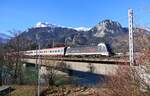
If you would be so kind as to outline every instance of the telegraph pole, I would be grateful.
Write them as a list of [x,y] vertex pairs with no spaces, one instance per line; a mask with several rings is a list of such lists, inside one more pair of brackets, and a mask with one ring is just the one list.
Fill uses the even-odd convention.
[[[36,62],[37,66],[37,73],[38,77],[37,88],[38,86],[37,91],[37,96],[40,96],[40,64],[39,65],[37,61],[39,61],[39,64],[40,62],[40,41],[39,43],[40,38],[39,38],[38,34],[36,34],[36,38],[38,46],[37,50],[38,48],[38,52],[36,49],[37,60],[38,59]],[[37,53],[38,53],[38,54],[37,55]]]
[[133,66],[134,64],[134,56],[133,51],[134,53],[133,47],[134,43],[133,45],[133,11],[134,10],[130,9],[128,11],[128,21],[129,35],[129,56],[130,62],[130,66]]
[[54,48],[55,44],[54,38],[52,41],[52,48]]

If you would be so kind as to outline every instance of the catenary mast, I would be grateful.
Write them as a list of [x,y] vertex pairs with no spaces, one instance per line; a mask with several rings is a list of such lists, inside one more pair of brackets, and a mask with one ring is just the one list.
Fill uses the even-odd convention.
[[134,53],[133,44],[134,46],[133,41],[133,11],[134,10],[130,9],[128,11],[128,21],[129,35],[129,56],[130,62],[130,66],[133,66],[134,62],[134,56],[133,51]]

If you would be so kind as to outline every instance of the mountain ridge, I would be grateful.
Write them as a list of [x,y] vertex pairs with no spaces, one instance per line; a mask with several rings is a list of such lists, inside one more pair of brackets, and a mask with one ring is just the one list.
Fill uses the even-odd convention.
[[[22,36],[31,40],[34,42],[36,41],[36,34],[38,34],[40,38],[40,43],[42,48],[55,47],[53,46],[55,42],[56,46],[57,44],[61,44],[67,46],[74,46],[91,45],[96,45],[101,42],[108,43],[106,44],[110,45],[115,52],[119,52],[128,51],[128,28],[122,27],[120,23],[112,20],[108,20],[108,19],[100,22],[94,26],[90,29],[86,31],[80,30],[76,30],[72,28],[63,27],[59,26],[43,26],[29,28],[28,30],[23,32],[20,36]],[[136,34],[140,32],[141,29],[139,29]],[[146,34],[145,33],[141,35],[141,36]],[[135,35],[137,39],[137,37],[139,36]],[[146,31],[145,29],[144,32]],[[40,24],[42,24],[41,22]],[[146,38],[148,38],[147,36]]]
[[10,37],[9,35],[2,33],[0,33],[0,43],[6,43]]

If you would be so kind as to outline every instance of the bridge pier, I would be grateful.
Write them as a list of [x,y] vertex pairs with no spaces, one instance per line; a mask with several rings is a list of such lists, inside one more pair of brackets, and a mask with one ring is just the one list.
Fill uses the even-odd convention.
[[39,71],[40,81],[41,84],[46,84],[47,80],[48,71],[46,67],[47,66],[40,66],[39,70],[37,71]]
[[39,70],[39,74],[42,75],[46,75],[48,72],[47,68],[45,67],[47,66],[41,66]]
[[25,63],[23,63],[23,68],[25,68],[27,64]]

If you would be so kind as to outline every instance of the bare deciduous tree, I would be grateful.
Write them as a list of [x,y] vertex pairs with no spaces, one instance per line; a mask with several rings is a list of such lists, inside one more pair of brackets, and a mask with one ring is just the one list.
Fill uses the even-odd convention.
[[5,53],[6,53],[5,55],[7,56],[7,60],[4,61],[8,61],[4,63],[9,63],[10,66],[11,64],[11,69],[15,70],[14,71],[13,78],[14,83],[17,83],[22,84],[23,82],[22,66],[23,64],[21,60],[23,56],[22,50],[23,51],[28,50],[31,46],[30,47],[31,43],[30,40],[29,40],[25,37],[22,35],[21,36],[21,31],[19,31],[13,30],[12,32],[11,30],[12,36],[12,37],[5,46]]

